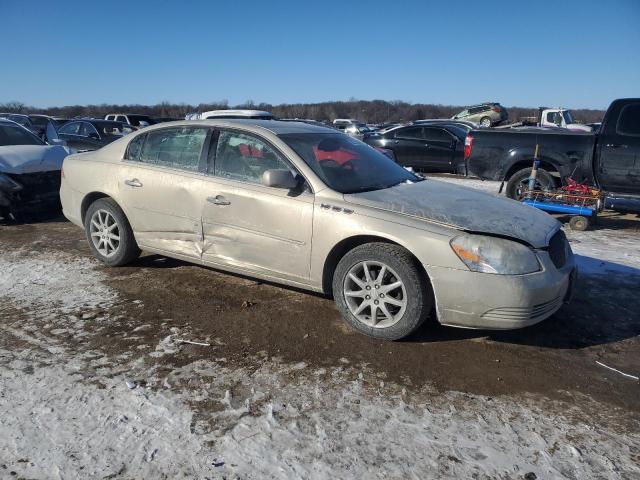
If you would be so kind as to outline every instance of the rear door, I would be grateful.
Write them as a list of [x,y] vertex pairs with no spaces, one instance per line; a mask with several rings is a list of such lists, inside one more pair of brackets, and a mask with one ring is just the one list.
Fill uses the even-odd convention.
[[424,127],[423,129],[425,150],[426,148],[424,159],[425,167],[433,171],[453,171],[453,161],[455,146],[454,137],[445,130],[437,127]]
[[390,142],[389,146],[394,152],[396,160],[399,164],[404,166],[419,167],[427,166],[426,159],[428,153],[425,144],[422,127],[418,126],[408,126],[394,131],[394,139]]
[[77,121],[73,122],[69,122],[61,127],[58,132],[59,139],[65,140],[68,146],[75,153],[79,151],[85,150],[84,143],[80,134],[81,122]]
[[213,264],[218,264],[266,275],[307,283],[310,275],[311,234],[314,196],[309,190],[293,191],[263,186],[261,182],[262,174],[269,169],[288,169],[298,174],[284,155],[263,138],[235,130],[220,130],[209,154],[209,173],[202,217],[204,243],[202,259]]
[[598,154],[597,177],[601,187],[609,192],[632,194],[640,194],[640,101],[627,104],[619,107],[619,115],[611,114],[613,120],[606,123],[604,131],[598,136]]
[[136,136],[129,145],[120,172],[118,183],[122,203],[139,245],[166,252],[199,259],[201,255],[202,243],[201,213],[206,184],[204,172],[206,163],[205,152],[211,133],[210,129],[203,127],[171,127],[151,131],[145,134]]
[[100,148],[103,144],[102,139],[96,128],[92,124],[88,122],[82,122],[79,133],[82,142],[85,150],[95,150]]

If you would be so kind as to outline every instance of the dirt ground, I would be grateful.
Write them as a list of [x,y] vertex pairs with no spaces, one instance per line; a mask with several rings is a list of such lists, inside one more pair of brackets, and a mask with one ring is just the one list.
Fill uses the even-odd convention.
[[[86,389],[83,399],[109,391],[115,396],[144,391],[146,396],[174,391],[188,411],[189,436],[201,436],[196,450],[200,459],[208,457],[210,471],[199,470],[169,455],[164,444],[122,464],[105,462],[113,445],[89,456],[70,435],[40,445],[35,439],[41,431],[58,424],[40,419],[28,428],[29,420],[0,421],[0,477],[47,478],[142,478],[152,474],[201,478],[314,478],[371,475],[377,478],[423,478],[428,473],[454,477],[461,475],[477,478],[640,478],[639,458],[640,383],[596,364],[596,360],[637,377],[640,373],[640,262],[638,246],[622,264],[616,261],[627,246],[640,244],[640,220],[634,215],[607,214],[601,218],[597,231],[568,235],[584,269],[572,303],[541,324],[513,332],[476,331],[445,328],[432,321],[409,339],[393,343],[374,340],[352,332],[343,322],[331,299],[148,254],[129,266],[111,269],[93,262],[83,231],[59,217],[30,224],[0,226],[0,300],[0,383],[0,413],[21,412],[32,420],[48,405],[45,392],[54,392],[47,382],[64,382],[54,372],[68,371],[75,362],[72,379],[64,391],[49,395],[51,403],[69,406],[74,384]],[[283,452],[272,458],[273,444],[258,445],[233,461],[220,457],[221,428],[233,429],[252,416],[275,422],[272,398],[297,385],[290,397],[304,405],[305,385],[329,392],[349,386],[360,381],[363,391],[355,397],[380,399],[379,412],[401,399],[407,409],[433,402],[435,410],[462,403],[471,411],[492,413],[492,401],[501,402],[506,416],[495,423],[503,426],[527,407],[549,423],[547,436],[556,435],[554,423],[580,428],[539,450],[543,459],[504,447],[501,461],[446,451],[463,438],[476,438],[462,428],[439,457],[406,460],[402,454],[374,453],[371,460],[349,441],[339,439],[358,424],[345,420],[346,431],[327,433],[335,449],[330,460],[320,454],[313,459],[288,456],[298,441],[293,433]],[[203,362],[214,362],[220,370],[210,378],[226,378],[219,397],[199,392],[209,383],[196,383],[192,369]],[[263,371],[278,366],[277,383],[262,387],[277,390],[260,400],[251,385],[275,381]],[[247,410],[228,428],[217,412]],[[575,450],[554,459],[554,451],[573,437]],[[609,460],[588,461],[584,457],[591,447]],[[157,460],[163,452],[166,460],[153,470],[142,466]],[[94,404],[87,400],[81,408],[103,408],[105,398]],[[255,462],[254,454],[268,458],[268,467]],[[38,400],[19,387],[43,392]],[[459,420],[463,425],[477,425],[477,417]],[[351,446],[358,455],[350,467],[348,453]],[[53,262],[61,275],[52,279],[54,268],[45,262]],[[613,249],[612,258],[596,253]],[[625,237],[622,246],[608,239]],[[293,416],[283,405],[281,417]],[[43,376],[30,381],[40,368]],[[105,422],[92,426],[101,432]],[[214,432],[215,440],[201,441]],[[324,437],[315,429],[311,437]]]

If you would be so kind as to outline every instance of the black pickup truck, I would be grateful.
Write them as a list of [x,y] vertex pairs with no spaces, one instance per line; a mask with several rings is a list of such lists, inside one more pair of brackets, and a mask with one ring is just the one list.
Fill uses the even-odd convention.
[[458,172],[486,179],[507,181],[506,194],[512,198],[518,198],[527,183],[531,170],[536,145],[538,143],[540,164],[537,177],[540,189],[552,189],[557,187],[568,177],[602,188],[607,194],[605,205],[609,209],[640,213],[640,98],[617,99],[609,106],[598,133],[577,132],[565,129],[527,127],[506,130],[488,129],[471,130],[465,141],[464,163],[458,166]]

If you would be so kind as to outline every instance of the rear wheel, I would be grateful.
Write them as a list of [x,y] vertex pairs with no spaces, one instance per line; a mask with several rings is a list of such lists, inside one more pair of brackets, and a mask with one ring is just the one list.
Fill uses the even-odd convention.
[[100,260],[110,266],[120,266],[131,262],[140,255],[140,250],[136,242],[130,225],[125,215],[116,202],[109,198],[101,198],[91,204],[85,216],[85,229],[88,241],[93,254]]
[[589,219],[586,217],[578,215],[579,216],[573,216],[570,220],[569,225],[572,230],[579,231],[586,231],[589,227]]
[[[524,168],[514,173],[509,179],[507,183],[505,192],[508,197],[519,201],[523,200],[527,190],[528,190],[528,184],[531,173],[531,168]],[[547,191],[555,190],[556,186],[556,180],[550,173],[543,169],[537,169],[536,181],[534,190]]]
[[396,245],[381,243],[368,243],[355,248],[346,254],[340,261],[334,274],[333,287],[335,301],[346,322],[356,330],[368,336],[388,340],[396,340],[407,336],[419,328],[428,316],[433,304],[433,298],[430,287],[412,256],[404,249]]
[[491,119],[488,117],[482,117],[479,123],[483,127],[491,127]]

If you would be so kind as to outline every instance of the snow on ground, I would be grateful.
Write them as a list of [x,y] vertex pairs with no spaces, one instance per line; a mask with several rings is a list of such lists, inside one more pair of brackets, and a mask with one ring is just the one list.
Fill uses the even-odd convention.
[[[574,407],[535,397],[482,397],[453,392],[438,394],[425,386],[408,391],[377,376],[365,366],[348,364],[326,369],[313,369],[303,363],[290,365],[262,355],[252,359],[253,368],[231,368],[224,359],[215,359],[215,343],[211,348],[211,359],[173,368],[169,374],[157,372],[159,358],[181,353],[180,330],[174,329],[149,355],[125,352],[115,356],[68,343],[68,339],[101,334],[101,329],[115,320],[104,309],[119,304],[117,293],[108,287],[95,262],[70,255],[6,250],[0,258],[0,317],[4,317],[0,348],[0,469],[0,477],[10,471],[27,478],[174,478],[180,476],[204,478],[523,478],[583,478],[639,478],[640,471],[635,454],[640,448],[639,431],[622,432],[600,418],[587,413],[591,401],[581,397]],[[92,317],[92,328],[82,319]]]

